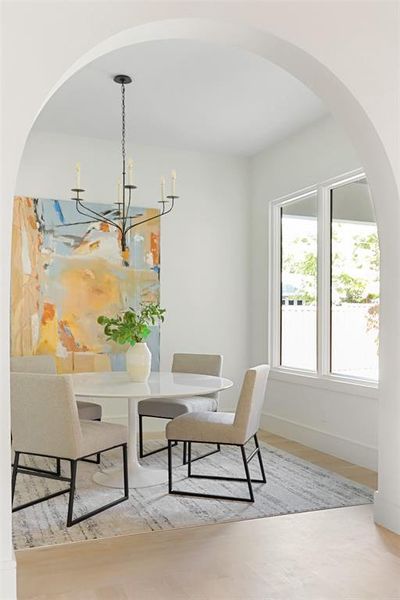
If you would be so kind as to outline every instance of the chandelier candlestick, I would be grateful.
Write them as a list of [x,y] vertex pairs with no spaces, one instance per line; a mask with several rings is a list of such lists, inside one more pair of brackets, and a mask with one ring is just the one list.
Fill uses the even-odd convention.
[[[131,83],[132,79],[127,75],[117,75],[112,79],[121,86],[121,146],[122,168],[122,180],[121,195],[116,203],[117,207],[116,212],[116,218],[110,218],[94,210],[85,202],[81,196],[85,190],[80,188],[80,166],[77,165],[77,187],[71,190],[74,194],[73,200],[76,202],[76,209],[78,213],[92,220],[88,222],[97,222],[104,223],[115,228],[120,234],[120,240],[123,259],[124,264],[127,266],[129,253],[127,238],[128,233],[135,227],[139,226],[152,220],[160,218],[173,210],[175,201],[179,197],[175,195],[175,185],[176,175],[174,170],[172,173],[172,194],[165,198],[163,192],[161,202],[162,204],[162,210],[158,215],[139,221],[136,220],[138,216],[130,213],[131,204],[133,191],[138,188],[133,183],[133,162],[130,158],[127,164],[126,157],[126,125],[125,86]],[[127,176],[126,167],[128,167],[128,184],[127,181]],[[165,207],[170,203],[169,208]]]

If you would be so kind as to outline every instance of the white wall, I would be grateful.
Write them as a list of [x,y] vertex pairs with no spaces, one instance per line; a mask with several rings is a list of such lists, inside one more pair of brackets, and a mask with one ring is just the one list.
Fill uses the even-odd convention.
[[[251,230],[252,234],[251,337],[251,362],[256,363],[267,360],[268,325],[267,320],[268,301],[267,296],[268,261],[268,204],[273,200],[306,187],[357,168],[361,166],[352,146],[332,117],[327,117],[256,156],[251,160],[252,202]],[[334,386],[329,388],[313,385],[307,377],[291,376],[289,381],[284,381],[282,376],[271,374],[267,399],[264,409],[263,424],[264,428],[364,466],[377,468],[377,431],[378,409],[377,393],[366,391],[364,395],[355,394],[358,389],[354,386],[343,384],[340,389]]]
[[[224,354],[224,375],[235,382],[235,387],[221,394],[221,407],[230,408],[234,405],[239,385],[248,362],[248,298],[250,277],[248,271],[248,234],[249,216],[247,196],[247,159],[227,156],[179,151],[167,148],[131,147],[127,153],[135,159],[136,206],[158,206],[161,175],[169,176],[171,169],[177,170],[177,191],[180,197],[173,212],[161,220],[161,303],[167,310],[166,320],[161,329],[161,368],[169,371],[174,351]],[[121,171],[119,142],[40,132],[33,132],[30,137],[23,156],[16,189],[16,194],[43,198],[66,199],[70,197],[70,188],[75,186],[74,169],[77,160],[81,163],[81,183],[87,199],[99,202],[115,202],[116,181]],[[115,419],[127,414],[124,401],[104,401],[105,418]],[[157,424],[153,422],[148,426],[155,429]]]

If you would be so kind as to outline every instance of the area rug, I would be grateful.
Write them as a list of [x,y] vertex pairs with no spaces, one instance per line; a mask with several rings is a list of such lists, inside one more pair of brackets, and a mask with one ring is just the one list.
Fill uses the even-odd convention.
[[[269,445],[261,443],[267,480],[266,484],[254,483],[255,500],[253,504],[242,502],[172,496],[167,493],[167,484],[130,491],[130,499],[98,515],[69,528],[65,526],[67,510],[67,494],[17,512],[13,516],[13,532],[15,549],[20,549],[153,531],[259,518],[287,514],[366,504],[372,502],[373,491],[369,488],[342,477]],[[89,511],[116,498],[120,491],[96,485],[91,479],[98,466],[83,462],[79,464],[76,500],[76,515]],[[247,495],[246,483],[209,481],[196,479],[186,480],[186,467],[181,466],[182,450],[174,447],[174,479],[182,489],[220,494]],[[193,473],[216,474],[243,477],[243,468],[239,449],[235,447],[223,447],[222,451],[193,464]],[[65,484],[48,479],[19,474],[14,504],[18,505],[63,488]],[[145,465],[157,468],[167,467],[166,453],[162,452],[143,459]],[[120,454],[115,450],[102,456],[102,468],[120,464]],[[26,464],[50,468],[55,467],[50,460],[25,457]],[[259,478],[257,459],[250,462],[252,475]],[[154,449],[160,442],[148,442],[147,450]],[[63,474],[67,475],[69,466],[65,463]],[[207,447],[201,446],[202,453]]]

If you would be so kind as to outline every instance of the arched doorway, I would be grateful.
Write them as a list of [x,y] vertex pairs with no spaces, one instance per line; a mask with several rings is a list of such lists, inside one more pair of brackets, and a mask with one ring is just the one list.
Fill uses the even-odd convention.
[[[397,224],[399,217],[398,193],[393,173],[382,143],[367,115],[351,93],[335,75],[313,57],[290,43],[271,34],[244,27],[199,19],[180,19],[155,22],[123,31],[103,41],[71,66],[48,93],[42,104],[42,108],[58,87],[78,70],[95,58],[121,47],[146,41],[165,39],[191,39],[219,44],[235,45],[269,59],[288,71],[307,85],[322,99],[341,123],[351,139],[364,165],[375,201],[381,244],[382,269],[381,276],[382,313],[381,322],[381,351],[380,362],[381,380],[380,391],[381,397],[380,476],[380,492],[376,506],[376,519],[396,531],[400,531],[399,509],[396,505],[400,496],[400,443],[397,433],[400,409],[397,400],[400,384],[396,376],[397,361],[400,355],[400,321],[393,298],[398,298],[397,279],[392,277],[391,270],[398,254]],[[1,529],[10,532],[9,506],[5,506],[1,514]],[[5,411],[4,431],[8,432],[8,411]],[[22,136],[20,152],[29,133],[27,129]],[[4,260],[9,261],[9,247],[4,254]],[[8,342],[4,339],[4,353],[8,353]],[[10,535],[5,535],[5,545],[10,544]],[[8,467],[4,464],[4,474],[8,478]],[[2,438],[7,448],[7,433]],[[4,190],[9,191],[11,187],[6,185]],[[10,212],[7,216],[10,225]],[[12,167],[17,170],[18,164]]]

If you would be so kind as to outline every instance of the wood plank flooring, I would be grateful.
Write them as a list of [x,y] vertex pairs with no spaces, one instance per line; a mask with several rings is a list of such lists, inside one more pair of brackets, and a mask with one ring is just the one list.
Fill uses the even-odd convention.
[[361,484],[367,485],[373,489],[377,489],[377,472],[358,466],[346,461],[295,442],[274,434],[267,432],[260,431],[258,437],[267,443],[299,457],[312,463],[325,468],[331,471],[348,478]]
[[[17,552],[19,600],[312,600],[400,600],[400,537],[373,524],[372,506],[361,506],[224,524],[148,533]],[[268,433],[259,436],[266,442],[362,483],[375,486],[375,473]]]

